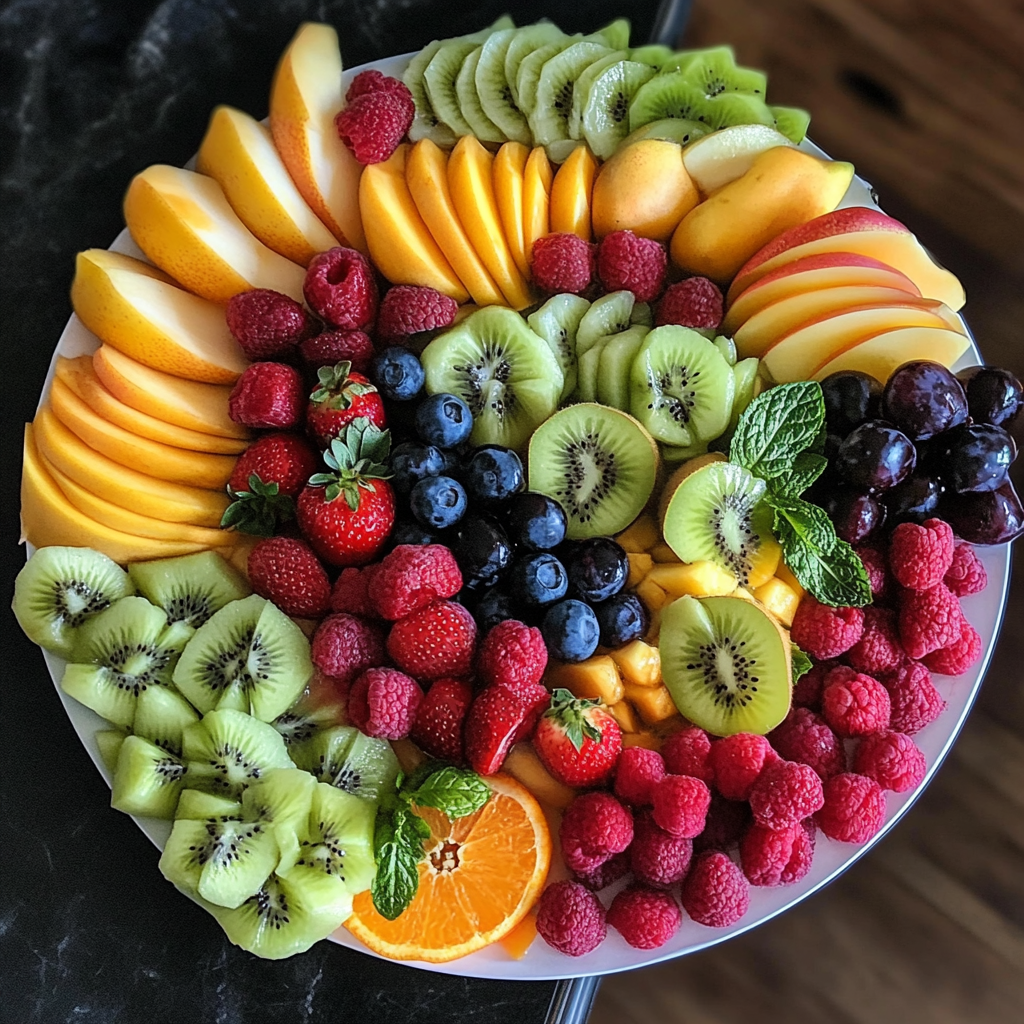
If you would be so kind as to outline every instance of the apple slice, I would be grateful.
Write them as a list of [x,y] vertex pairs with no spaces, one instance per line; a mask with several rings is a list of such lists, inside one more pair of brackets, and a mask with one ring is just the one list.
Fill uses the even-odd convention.
[[683,164],[698,189],[705,197],[718,188],[740,177],[749,170],[758,154],[768,149],[781,146],[793,146],[792,141],[773,128],[762,124],[732,125],[711,133],[689,144],[682,151]]
[[812,379],[819,381],[839,370],[858,370],[869,374],[884,384],[895,369],[904,363],[912,360],[925,359],[941,363],[950,368],[968,348],[969,340],[964,334],[943,328],[927,327],[906,327],[884,332],[863,340],[838,354],[814,370]]

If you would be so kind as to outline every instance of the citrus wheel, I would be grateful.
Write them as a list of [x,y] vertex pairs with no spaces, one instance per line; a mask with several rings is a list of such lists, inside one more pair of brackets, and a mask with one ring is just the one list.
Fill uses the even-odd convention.
[[512,778],[500,774],[484,779],[494,793],[481,810],[454,822],[431,808],[416,808],[431,827],[431,837],[425,844],[427,853],[419,868],[419,888],[408,908],[393,922],[376,912],[369,891],[357,895],[345,926],[370,949],[386,958],[441,963],[460,958],[502,938],[518,924],[536,902],[550,865],[551,837],[542,809],[530,792]]

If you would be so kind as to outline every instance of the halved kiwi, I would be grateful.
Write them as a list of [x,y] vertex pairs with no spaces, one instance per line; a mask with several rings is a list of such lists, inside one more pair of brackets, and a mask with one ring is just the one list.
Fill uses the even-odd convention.
[[597,384],[597,398],[601,403],[627,412],[630,405],[630,376],[632,364],[651,328],[640,324],[635,324],[619,334],[612,335],[599,346],[600,351]]
[[170,622],[183,621],[195,628],[201,626],[217,611],[231,601],[246,597],[253,592],[245,577],[216,552],[208,550],[191,555],[133,563],[127,569],[132,582],[139,593],[166,611]]
[[767,76],[759,70],[737,66],[733,49],[727,45],[690,52],[679,64],[679,70],[685,80],[699,87],[706,96],[713,97],[726,92],[748,93],[765,100],[767,85]]
[[138,735],[128,735],[121,743],[113,776],[111,807],[127,814],[169,819],[173,818],[183,784],[186,768],[180,758]]
[[624,50],[628,48],[631,27],[629,19],[624,18],[618,18],[585,37],[586,39],[598,41],[615,50]]
[[590,307],[590,302],[580,296],[565,293],[552,296],[537,310],[528,316],[527,321],[531,329],[548,344],[559,363],[564,378],[560,401],[565,399],[575,390],[577,379],[576,336],[581,319]]
[[583,38],[579,35],[569,36],[563,36],[537,47],[524,55],[516,72],[516,81],[517,106],[528,119],[537,107],[537,90],[542,70],[547,61],[574,43]]
[[128,734],[122,730],[116,729],[103,729],[96,732],[94,736],[103,763],[111,774],[115,771],[120,748]]

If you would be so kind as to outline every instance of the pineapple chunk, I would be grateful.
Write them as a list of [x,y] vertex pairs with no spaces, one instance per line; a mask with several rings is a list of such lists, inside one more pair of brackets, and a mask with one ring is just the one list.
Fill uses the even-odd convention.
[[657,751],[660,751],[664,741],[658,736],[648,731],[644,731],[637,733],[629,733],[623,734],[622,740],[624,749],[637,746]]
[[669,603],[671,599],[664,589],[648,577],[643,580],[636,588],[636,592],[651,613],[661,609],[665,605]]
[[773,615],[787,628],[792,626],[794,616],[800,601],[800,596],[786,583],[777,577],[773,577],[754,591],[754,596],[760,601],[767,611]]
[[536,913],[531,911],[512,930],[499,940],[500,944],[508,955],[515,960],[521,960],[537,935]]
[[546,682],[549,688],[563,687],[568,690],[576,697],[598,700],[607,705],[615,704],[623,699],[623,683],[615,662],[607,655],[595,655],[581,662],[558,664],[548,669]]
[[656,522],[652,516],[644,514],[636,519],[633,524],[615,538],[627,553],[643,553],[648,551],[661,541],[661,535]]
[[576,797],[576,791],[554,778],[543,764],[531,745],[527,743],[518,743],[508,752],[501,770],[515,778],[532,793],[541,804],[550,807],[564,809]]
[[653,567],[654,563],[650,555],[646,553],[635,553],[629,552],[628,557],[630,567],[626,587],[631,588],[636,587]]
[[698,597],[725,596],[737,588],[737,578],[727,570],[709,561],[698,561],[691,563],[660,564],[653,567],[647,577],[673,597],[691,596]]
[[747,585],[753,590],[761,586],[774,576],[781,560],[782,549],[775,537],[766,537],[753,557]]
[[640,640],[636,640],[610,653],[610,657],[615,661],[624,680],[638,686],[654,686],[661,683],[661,662],[659,649]]
[[639,731],[640,725],[632,707],[627,701],[620,701],[620,702],[607,708],[608,712],[616,721],[624,733],[634,733]]
[[797,595],[799,599],[802,599],[806,592],[787,565],[781,560],[776,570],[776,576],[790,587]]
[[651,549],[650,554],[654,561],[658,563],[680,563],[681,560],[667,543],[661,542]]
[[678,710],[667,688],[663,685],[652,687],[637,686],[633,684],[625,684],[625,697],[633,704],[643,721],[650,726],[679,714]]

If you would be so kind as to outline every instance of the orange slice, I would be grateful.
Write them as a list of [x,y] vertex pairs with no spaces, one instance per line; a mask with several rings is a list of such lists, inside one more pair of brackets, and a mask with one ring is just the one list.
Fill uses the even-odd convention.
[[432,828],[426,856],[419,869],[419,890],[410,905],[394,922],[384,918],[374,909],[369,891],[357,895],[345,926],[370,949],[386,958],[443,963],[462,957],[504,937],[521,922],[538,898],[548,872],[551,853],[550,833],[541,807],[527,789],[508,776],[497,774],[486,779],[494,794],[479,812],[453,822],[430,808],[417,809]]

